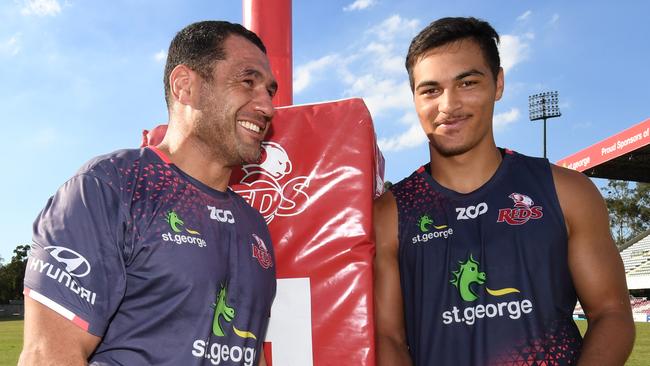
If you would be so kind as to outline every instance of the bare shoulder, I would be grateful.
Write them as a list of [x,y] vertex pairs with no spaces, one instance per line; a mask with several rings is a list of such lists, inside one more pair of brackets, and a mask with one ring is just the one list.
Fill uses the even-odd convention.
[[397,210],[397,207],[395,199],[391,191],[386,191],[379,197],[374,200],[373,206],[373,210],[376,215],[378,214],[384,216],[392,214],[396,214]]
[[378,244],[397,237],[397,206],[395,198],[391,191],[386,191],[373,202],[373,219],[376,241]]
[[577,171],[561,167],[555,165],[551,165],[552,172],[556,190],[558,197],[569,231],[575,228],[577,223],[581,221],[586,224],[590,222],[593,224],[598,223],[608,227],[608,218],[606,206],[602,196],[597,188],[585,174]]

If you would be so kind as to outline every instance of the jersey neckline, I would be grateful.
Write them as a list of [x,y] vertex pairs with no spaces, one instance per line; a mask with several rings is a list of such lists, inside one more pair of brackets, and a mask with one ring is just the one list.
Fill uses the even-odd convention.
[[437,191],[448,197],[461,200],[474,198],[482,195],[489,190],[501,180],[503,176],[507,174],[509,167],[515,158],[516,152],[509,149],[498,148],[502,155],[502,160],[493,175],[481,186],[472,192],[466,193],[461,193],[445,187],[438,183],[432,176],[430,166],[430,162],[423,165],[417,170],[418,174],[424,177],[425,180]]
[[189,175],[173,163],[166,154],[156,147],[154,146],[146,146],[144,150],[149,150],[155,154],[164,164],[168,166],[178,174],[200,190],[209,195],[215,198],[223,200],[228,200],[231,198],[230,194],[232,191],[229,185],[224,193],[224,191],[220,191],[210,187]]

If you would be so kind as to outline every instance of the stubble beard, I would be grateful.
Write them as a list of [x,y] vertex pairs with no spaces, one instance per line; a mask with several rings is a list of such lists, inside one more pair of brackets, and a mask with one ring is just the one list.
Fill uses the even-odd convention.
[[445,144],[438,141],[435,136],[429,136],[429,143],[430,149],[434,150],[440,155],[447,158],[456,156],[461,155],[471,150],[476,144],[472,144],[468,142],[464,142],[460,144]]

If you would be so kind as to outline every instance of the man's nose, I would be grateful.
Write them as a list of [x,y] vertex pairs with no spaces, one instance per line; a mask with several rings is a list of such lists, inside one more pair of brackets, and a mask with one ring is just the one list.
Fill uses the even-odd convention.
[[439,98],[439,111],[448,114],[452,114],[461,107],[461,101],[459,97],[455,91],[451,89],[446,89],[443,93]]
[[263,115],[266,119],[270,120],[273,116],[275,112],[275,109],[272,102],[272,97],[266,89],[264,90],[258,91],[254,100],[254,110],[258,112]]

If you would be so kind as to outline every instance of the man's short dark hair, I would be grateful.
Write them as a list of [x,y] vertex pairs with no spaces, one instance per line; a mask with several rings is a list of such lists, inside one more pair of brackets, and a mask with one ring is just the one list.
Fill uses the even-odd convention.
[[224,60],[226,56],[223,43],[231,35],[238,35],[250,41],[266,54],[266,49],[260,38],[253,32],[248,30],[241,25],[224,21],[203,21],[191,24],[178,32],[170,44],[164,72],[164,81],[165,99],[169,109],[171,105],[171,100],[169,80],[170,73],[177,65],[182,64],[197,72],[204,79],[210,82],[213,62],[217,60]]
[[500,61],[499,52],[497,46],[499,43],[499,35],[488,22],[472,17],[446,17],[434,21],[421,31],[411,42],[407,55],[405,64],[409,77],[411,89],[414,90],[413,68],[418,61],[431,49],[464,39],[470,39],[476,42],[480,47],[487,63],[496,81],[500,66]]

